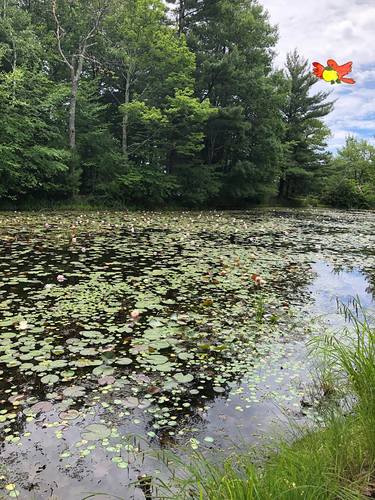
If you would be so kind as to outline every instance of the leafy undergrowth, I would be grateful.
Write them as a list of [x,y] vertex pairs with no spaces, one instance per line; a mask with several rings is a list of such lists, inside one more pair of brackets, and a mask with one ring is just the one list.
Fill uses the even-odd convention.
[[314,429],[300,429],[296,441],[281,441],[271,453],[266,449],[262,450],[264,460],[260,466],[254,465],[259,459],[259,450],[253,450],[246,455],[230,456],[221,464],[214,464],[201,455],[196,455],[185,476],[170,487],[168,498],[190,498],[216,500],[250,500],[303,499],[307,500],[326,499],[356,499],[375,498],[375,330],[366,319],[361,320],[345,307],[345,313],[354,324],[354,334],[348,335],[349,331],[337,337],[324,338],[324,351],[328,369],[335,377],[337,388],[336,394],[340,394],[340,405],[335,404],[325,415],[324,422]]

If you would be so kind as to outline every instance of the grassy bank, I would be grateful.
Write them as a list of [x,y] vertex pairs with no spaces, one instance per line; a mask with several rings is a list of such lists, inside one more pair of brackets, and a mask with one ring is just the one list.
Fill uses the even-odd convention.
[[246,455],[229,457],[220,465],[215,465],[200,457],[188,468],[187,479],[179,481],[173,497],[177,499],[239,500],[312,499],[346,499],[375,498],[375,331],[367,320],[359,320],[346,308],[345,313],[355,327],[337,337],[326,337],[323,342],[325,369],[324,379],[335,380],[335,385],[321,391],[331,399],[325,410],[322,424],[309,429],[299,430],[295,440],[281,442],[271,450],[264,449],[260,466],[254,464],[259,463],[259,449],[251,451]]

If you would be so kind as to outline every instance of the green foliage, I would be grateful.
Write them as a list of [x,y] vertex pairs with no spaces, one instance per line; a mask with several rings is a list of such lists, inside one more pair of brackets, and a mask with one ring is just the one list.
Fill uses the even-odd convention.
[[373,323],[373,317],[368,317],[367,312],[362,309],[361,305],[355,300],[355,312],[347,306],[341,306],[342,312],[354,326],[354,335],[352,329],[345,330],[344,335],[327,339],[325,348],[328,353],[329,367],[338,386],[347,387],[348,395],[356,399],[356,413],[367,439],[371,452],[371,459],[375,461],[375,329]]
[[59,148],[59,135],[57,125],[50,113],[49,102],[52,90],[50,81],[41,73],[37,74],[20,69],[14,71],[0,74],[0,99],[3,104],[0,110],[0,119],[3,124],[0,131],[0,198],[18,198],[23,194],[40,192],[57,194],[60,190],[59,181],[63,178],[68,169],[67,165],[70,155],[63,148]]
[[179,89],[173,97],[168,97],[165,112],[167,118],[166,137],[168,141],[169,155],[168,167],[172,169],[177,156],[184,158],[192,158],[203,149],[204,143],[204,128],[207,121],[210,116],[216,110],[211,110],[210,103],[206,101],[201,102],[193,96],[193,91],[189,89],[181,91]]
[[271,66],[273,54],[272,49],[277,39],[276,30],[269,23],[267,15],[257,2],[238,0],[233,1],[223,0],[214,3],[207,0],[199,2],[187,2],[185,15],[186,23],[185,29],[188,45],[196,55],[197,65],[197,92],[202,100],[209,99],[211,103],[219,112],[208,121],[205,149],[203,155],[206,162],[216,166],[222,177],[223,184],[220,195],[220,204],[230,206],[261,199],[266,192],[273,192],[281,153],[282,125],[280,106],[284,99],[283,79],[278,75],[272,73]]
[[[31,2],[4,2],[0,18],[0,116],[4,125],[0,133],[0,197],[23,201],[29,197],[41,199],[55,197],[55,202],[81,195],[111,203],[115,199],[141,205],[172,203],[187,206],[237,207],[262,201],[278,193],[283,199],[296,198],[306,195],[323,196],[324,202],[343,207],[369,207],[375,204],[373,154],[366,146],[352,143],[332,161],[325,147],[330,132],[321,120],[333,109],[327,93],[311,91],[316,81],[305,61],[296,53],[288,55],[286,72],[273,70],[273,62],[277,33],[262,6],[254,0],[180,0],[166,3],[161,0],[56,0],[49,2],[38,0]],[[170,3],[177,18],[176,26],[172,24]]]
[[100,185],[108,183],[108,176],[113,176],[120,171],[122,159],[119,150],[119,146],[118,142],[111,133],[109,125],[105,119],[108,105],[97,100],[96,97],[100,83],[97,79],[96,81],[85,81],[81,84],[78,95],[77,118],[77,129],[79,132],[77,139],[78,168],[75,169],[78,176],[78,185],[82,194],[96,194]]
[[176,169],[175,173],[179,184],[179,189],[175,193],[173,199],[177,204],[183,203],[190,207],[197,207],[207,205],[208,201],[213,200],[212,203],[216,203],[222,184],[222,177],[220,173],[219,174],[213,166],[198,164],[194,166],[188,165],[179,165]]
[[367,208],[375,206],[375,147],[364,140],[358,140],[353,137],[348,137],[345,146],[340,150],[331,164],[326,181],[327,185],[322,194],[322,201],[329,205],[341,208]]
[[139,204],[149,206],[162,204],[170,200],[178,185],[176,179],[171,176],[167,176],[164,172],[151,168],[135,166],[136,167],[130,167],[124,175],[120,175],[117,180],[119,186],[114,186],[119,192],[124,200]]
[[322,201],[327,204],[334,207],[350,209],[355,208],[368,208],[369,204],[367,200],[366,194],[354,179],[345,179],[335,178],[330,180],[330,186],[325,191],[322,198]]

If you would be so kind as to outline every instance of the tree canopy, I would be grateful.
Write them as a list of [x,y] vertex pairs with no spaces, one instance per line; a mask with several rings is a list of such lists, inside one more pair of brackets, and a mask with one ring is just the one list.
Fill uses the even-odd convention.
[[[96,203],[148,206],[170,205],[190,206],[235,207],[258,202],[272,196],[287,198],[308,194],[322,188],[319,179],[342,168],[349,172],[340,155],[334,163],[326,148],[329,131],[322,120],[333,108],[327,93],[313,91],[316,79],[309,70],[308,62],[295,52],[288,55],[285,72],[273,69],[277,31],[260,3],[255,0],[176,0],[167,4],[161,0],[7,0],[0,7],[0,119],[0,198],[2,202],[24,203],[46,199],[68,200],[83,196]],[[361,163],[358,155],[349,160]]]

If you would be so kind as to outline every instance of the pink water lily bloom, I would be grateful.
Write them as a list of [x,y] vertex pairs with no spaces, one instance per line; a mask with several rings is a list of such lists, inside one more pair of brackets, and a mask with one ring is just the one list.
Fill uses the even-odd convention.
[[136,310],[133,310],[130,314],[130,315],[132,319],[133,320],[134,320],[138,319],[140,315],[140,311]]
[[57,279],[57,281],[61,283],[65,281],[66,281],[67,278],[63,275],[62,274],[58,275],[56,279]]

